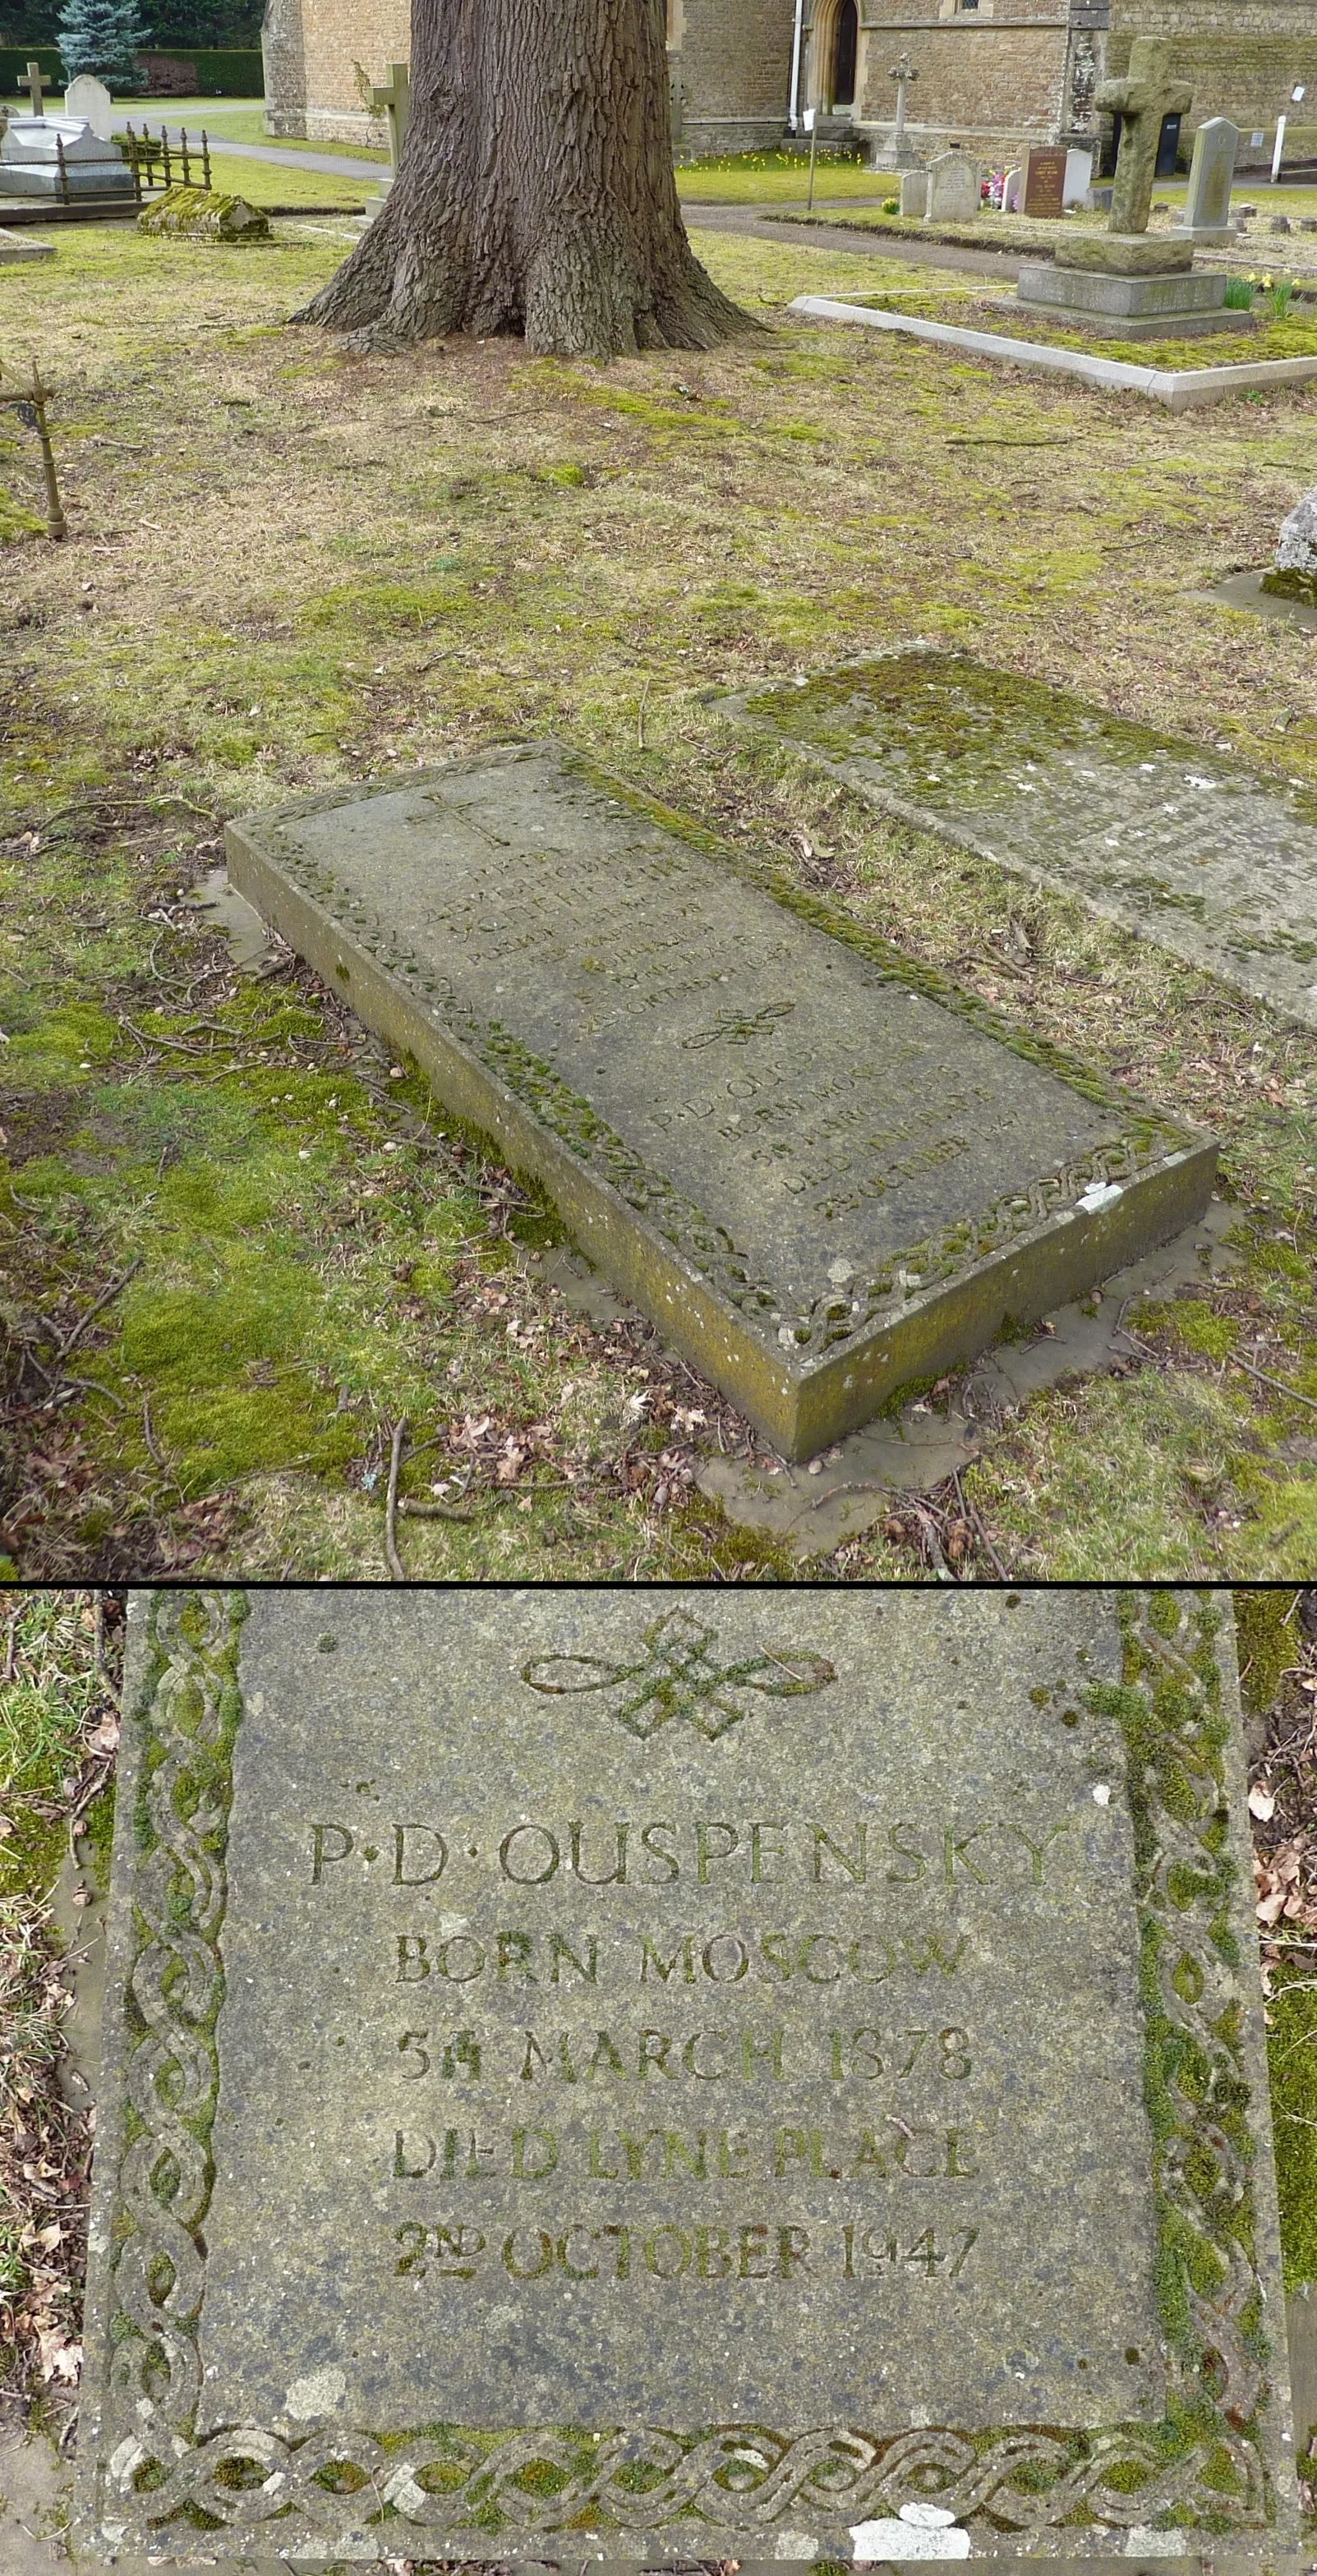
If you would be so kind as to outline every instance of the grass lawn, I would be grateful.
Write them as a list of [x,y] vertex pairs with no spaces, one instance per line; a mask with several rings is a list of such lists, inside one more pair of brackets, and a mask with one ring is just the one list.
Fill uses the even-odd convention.
[[211,152],[211,179],[214,190],[240,194],[255,206],[361,208],[375,193],[375,181],[346,174],[341,177],[317,171],[259,162],[220,151]]
[[653,353],[608,368],[528,358],[519,341],[456,342],[365,360],[286,320],[342,255],[351,227],[302,222],[259,251],[200,250],[99,226],[59,231],[57,260],[7,281],[6,367],[34,349],[56,387],[52,421],[73,536],[59,549],[30,532],[34,452],[4,415],[9,640],[0,759],[0,1260],[10,1364],[0,1545],[28,1581],[187,1570],[294,1577],[384,1573],[382,1497],[393,1425],[408,1423],[403,1495],[444,1514],[399,1523],[408,1573],[436,1577],[920,1576],[925,1562],[901,1517],[803,1566],[729,1523],[691,1485],[707,1450],[754,1448],[744,1424],[637,1325],[589,1324],[543,1277],[553,1214],[478,1153],[302,969],[247,980],[179,896],[215,866],[223,817],[551,727],[738,845],[764,850],[906,948],[1162,1108],[1216,1127],[1239,1264],[1228,1280],[1140,1311],[1126,1369],[1036,1397],[961,1480],[1010,1571],[1052,1577],[1299,1575],[1317,1548],[1316,1036],[993,865],[884,820],[782,747],[741,738],[712,703],[723,689],[923,635],[1297,776],[1317,780],[1317,702],[1309,635],[1191,597],[1213,575],[1268,558],[1279,519],[1316,470],[1313,396],[1250,398],[1179,418],[882,336],[787,321],[790,297],[908,285],[895,262],[705,233],[700,249],[768,330],[713,354]]
[[1317,307],[1308,301],[1291,307],[1283,318],[1271,318],[1264,297],[1257,297],[1258,323],[1252,330],[1216,332],[1157,341],[1100,340],[1055,318],[1020,305],[1013,291],[988,291],[960,280],[927,287],[921,285],[893,291],[865,293],[855,300],[863,306],[937,321],[951,326],[1086,351],[1118,362],[1171,371],[1317,355]]
[[334,155],[373,161],[387,168],[389,159],[388,149],[352,140],[307,140],[270,135],[265,128],[263,102],[196,99],[176,102],[118,100],[115,105],[138,120],[134,107],[144,107],[150,125],[157,128],[162,119],[172,128],[181,124],[192,130],[204,126],[209,137],[247,144],[263,145],[289,152]]

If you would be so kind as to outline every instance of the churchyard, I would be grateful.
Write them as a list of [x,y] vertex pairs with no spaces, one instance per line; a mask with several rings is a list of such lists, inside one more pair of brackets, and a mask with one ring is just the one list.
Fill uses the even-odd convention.
[[[912,274],[894,258],[696,230],[710,272],[769,328],[709,355],[647,355],[607,367],[528,358],[518,342],[454,343],[364,360],[285,319],[331,271],[353,233],[308,212],[249,253],[202,251],[106,227],[62,230],[55,261],[5,276],[4,387],[33,347],[49,379],[69,543],[33,533],[33,454],[5,413],[10,672],[3,762],[5,1187],[12,1464],[0,1543],[26,1580],[175,1569],[296,1576],[736,1578],[1261,1576],[1306,1570],[1317,1542],[1317,1339],[1312,1324],[1315,1032],[1220,972],[928,827],[884,814],[787,731],[747,730],[731,700],[757,682],[795,685],[886,649],[948,645],[1305,794],[1317,780],[1310,630],[1205,596],[1220,576],[1270,561],[1280,520],[1313,476],[1312,395],[1268,392],[1187,416],[789,314],[796,295],[906,294]],[[550,1201],[433,1104],[416,1059],[379,1043],[291,953],[200,909],[230,818],[549,732],[853,930],[934,998],[959,994],[1017,1050],[1219,1139],[1218,1194],[1173,1277],[1083,1299],[1007,1346],[990,1370],[939,1366],[892,1401],[881,1471],[845,1441],[794,1468],[634,1313],[579,1276]],[[919,293],[955,298],[964,276],[923,268]]]

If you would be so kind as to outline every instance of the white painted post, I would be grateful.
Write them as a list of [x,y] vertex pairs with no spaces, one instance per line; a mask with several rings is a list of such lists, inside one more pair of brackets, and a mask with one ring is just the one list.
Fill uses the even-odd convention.
[[799,128],[799,97],[802,53],[804,0],[795,0],[789,115],[790,130],[794,134]]
[[1271,169],[1271,183],[1276,185],[1280,171],[1287,118],[1282,114],[1278,117]]

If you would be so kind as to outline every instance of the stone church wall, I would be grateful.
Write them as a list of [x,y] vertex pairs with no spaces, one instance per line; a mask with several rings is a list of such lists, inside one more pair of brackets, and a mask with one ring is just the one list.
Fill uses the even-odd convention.
[[[1034,140],[1069,138],[1089,127],[1087,103],[1096,79],[1123,71],[1135,34],[1171,38],[1173,69],[1195,92],[1183,138],[1208,116],[1228,114],[1245,132],[1264,131],[1268,157],[1278,113],[1288,113],[1290,152],[1317,151],[1317,0],[1071,0],[861,0],[854,126],[872,146],[891,136],[896,106],[890,66],[904,50],[919,74],[907,108],[910,140],[922,154],[956,139],[996,160]],[[668,0],[669,61],[677,147],[684,157],[777,148],[787,132],[795,0]],[[386,126],[362,107],[354,66],[359,62],[375,82],[410,51],[409,0],[268,0],[262,38],[266,67],[266,126],[270,133],[385,144]],[[805,0],[801,103],[821,98],[835,0]],[[1302,109],[1290,107],[1290,90],[1302,82],[1310,94]]]

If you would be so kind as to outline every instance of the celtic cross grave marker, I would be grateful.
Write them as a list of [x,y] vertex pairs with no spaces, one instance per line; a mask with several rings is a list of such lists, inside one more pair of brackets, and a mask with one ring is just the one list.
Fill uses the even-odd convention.
[[79,2545],[184,2565],[208,2560],[589,2560],[1215,2557],[1273,2564],[1295,2538],[1283,2320],[1237,1698],[1226,1595],[1055,1590],[939,1597],[836,1591],[365,1589],[137,1594],[123,1729],[77,2494]]

